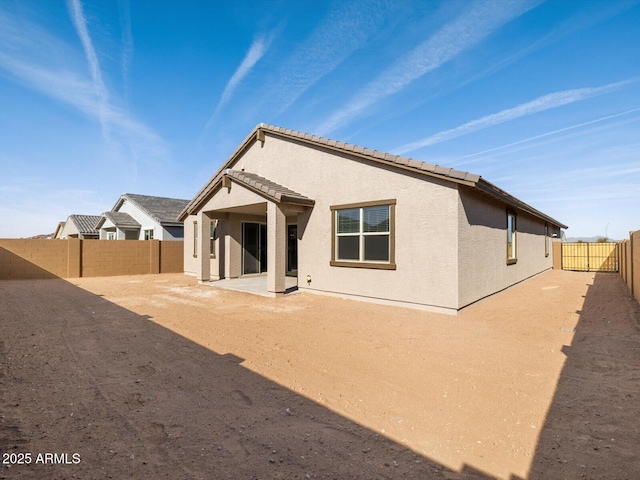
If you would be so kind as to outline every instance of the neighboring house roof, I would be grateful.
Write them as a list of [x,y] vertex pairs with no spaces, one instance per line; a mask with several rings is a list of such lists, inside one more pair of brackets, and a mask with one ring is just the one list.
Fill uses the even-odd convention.
[[369,162],[373,164],[391,165],[400,169],[414,172],[474,188],[487,194],[509,205],[531,214],[561,228],[569,228],[563,224],[509,194],[505,191],[485,180],[479,175],[440,166],[351,144],[267,124],[259,123],[231,155],[224,164],[184,208],[177,218],[182,221],[190,214],[194,214],[218,186],[236,159],[256,141],[265,141],[266,134],[310,145],[343,154],[347,154]]
[[103,225],[105,220],[107,219],[113,223],[116,226],[120,228],[140,228],[141,224],[139,223],[132,217],[127,213],[123,212],[104,212],[98,224],[97,228],[101,228]]
[[134,204],[140,209],[163,226],[182,226],[182,221],[178,221],[177,218],[180,213],[186,206],[189,202],[189,200],[161,197],[125,193],[120,198],[112,210],[112,212],[118,211],[125,200],[129,201]]
[[66,223],[65,221],[60,221],[62,222],[59,222],[55,231],[53,235],[53,238],[59,238],[59,236],[62,232],[64,228]]
[[99,235],[99,233],[96,226],[101,217],[94,215],[79,215],[73,214],[68,217],[67,223],[69,220],[75,225],[79,233],[83,235]]
[[312,205],[316,202],[313,200],[265,178],[251,173],[227,169],[225,175],[248,188],[268,197],[277,203],[284,202],[308,205]]

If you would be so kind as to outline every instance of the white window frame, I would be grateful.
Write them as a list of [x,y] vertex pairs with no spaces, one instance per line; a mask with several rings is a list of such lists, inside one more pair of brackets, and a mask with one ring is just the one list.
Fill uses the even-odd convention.
[[143,233],[144,237],[144,240],[153,240],[154,238],[154,229],[145,229]]

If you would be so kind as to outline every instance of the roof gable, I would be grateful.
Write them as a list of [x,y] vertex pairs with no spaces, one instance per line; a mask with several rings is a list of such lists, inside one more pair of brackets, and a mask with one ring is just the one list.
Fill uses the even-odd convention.
[[161,225],[168,225],[181,226],[182,222],[177,219],[179,215],[189,202],[189,200],[135,194],[125,193],[120,198],[112,210],[112,212],[118,212],[124,201],[128,201]]
[[178,219],[182,221],[189,215],[194,213],[210,196],[221,182],[224,175],[251,145],[257,141],[265,142],[267,136],[273,135],[285,140],[302,143],[343,154],[363,160],[375,165],[393,166],[399,170],[411,171],[422,174],[426,177],[432,177],[478,189],[487,194],[513,207],[531,214],[561,228],[569,228],[563,224],[509,194],[505,191],[485,180],[479,175],[436,165],[351,144],[267,124],[259,123],[228,158],[224,164],[209,180],[204,186],[179,214]]

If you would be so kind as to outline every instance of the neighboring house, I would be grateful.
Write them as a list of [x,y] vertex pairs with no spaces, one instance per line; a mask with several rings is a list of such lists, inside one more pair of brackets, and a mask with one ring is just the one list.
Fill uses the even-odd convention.
[[53,239],[60,239],[62,234],[62,232],[66,223],[67,222],[61,221],[63,222],[59,222],[53,235]]
[[183,240],[183,223],[177,220],[178,216],[188,203],[188,200],[124,193],[118,200],[110,212],[104,212],[99,219],[97,226],[100,233],[100,239],[127,240]]
[[78,215],[74,214],[69,216],[66,222],[59,222],[54,238],[59,239],[75,238],[84,239],[96,239],[100,237],[96,225],[101,216],[89,215]]
[[512,196],[477,175],[260,123],[192,200],[178,218],[185,222],[185,272],[205,281],[267,272],[267,290],[274,295],[284,294],[286,275],[296,275],[299,289],[416,308],[451,313],[552,267],[552,238],[558,238],[565,225]]

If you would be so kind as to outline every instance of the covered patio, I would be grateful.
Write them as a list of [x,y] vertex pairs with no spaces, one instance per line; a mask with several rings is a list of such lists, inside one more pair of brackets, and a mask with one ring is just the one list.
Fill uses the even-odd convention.
[[[194,237],[198,254],[197,277],[201,283],[270,296],[280,296],[297,288],[297,246],[314,201],[287,188],[252,173],[228,169],[224,173],[217,188],[198,214]],[[215,225],[215,232],[210,226]]]

